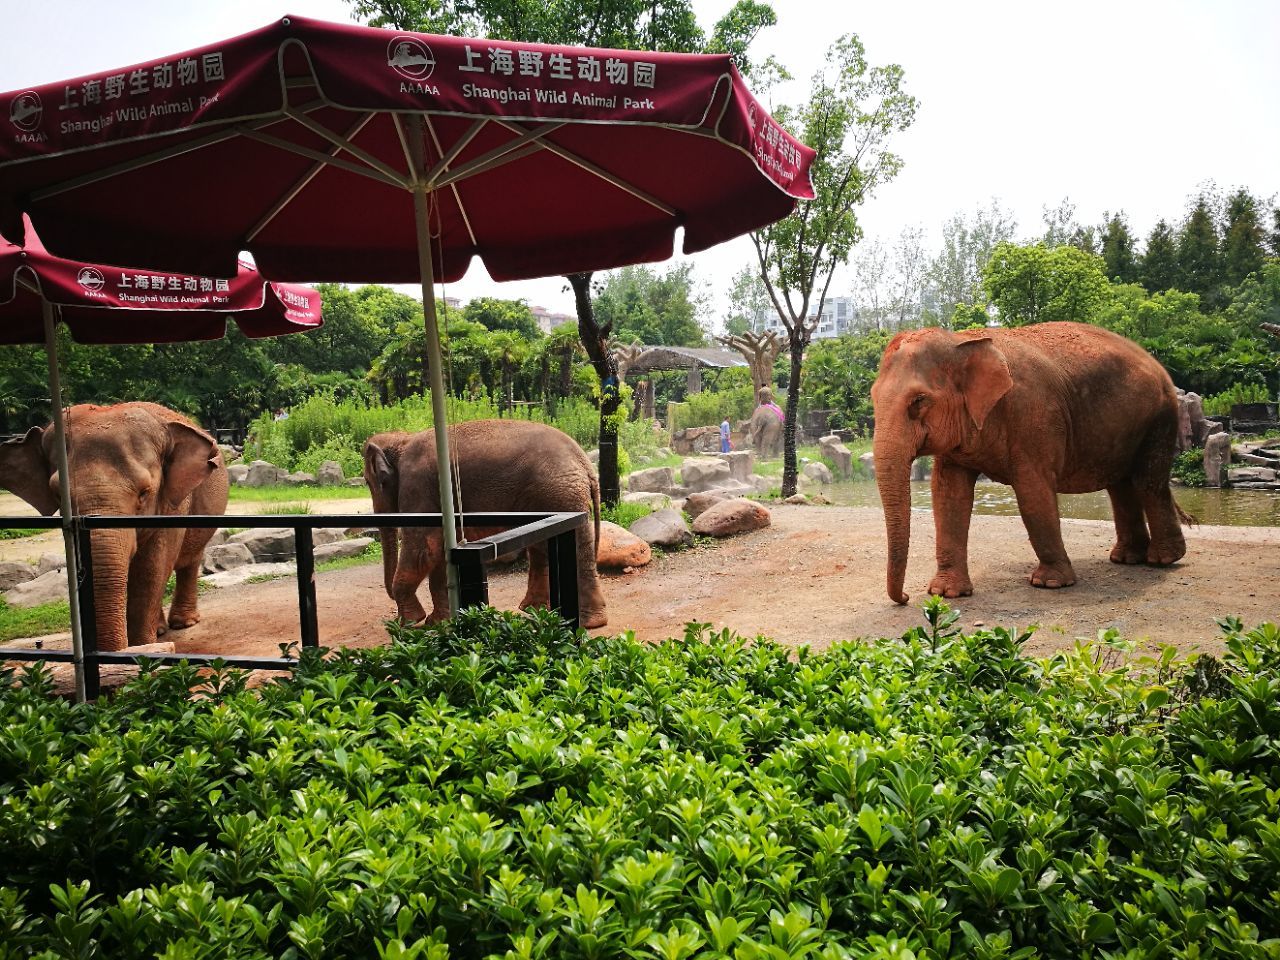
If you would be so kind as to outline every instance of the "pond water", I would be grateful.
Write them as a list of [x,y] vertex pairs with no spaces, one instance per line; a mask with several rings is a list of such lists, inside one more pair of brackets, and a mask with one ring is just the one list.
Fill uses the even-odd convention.
[[[1174,487],[1174,495],[1179,505],[1203,524],[1239,526],[1280,526],[1280,492],[1266,491]],[[1087,494],[1063,494],[1059,496],[1060,513],[1063,518],[1111,520],[1110,501],[1105,491]],[[1012,487],[985,480],[976,485],[974,513],[989,515],[1019,515]],[[872,481],[855,481],[848,483],[839,483],[823,488],[823,493],[834,503],[842,505],[880,507],[878,489]],[[931,487],[928,481],[912,482],[912,501],[914,508],[931,508]]]

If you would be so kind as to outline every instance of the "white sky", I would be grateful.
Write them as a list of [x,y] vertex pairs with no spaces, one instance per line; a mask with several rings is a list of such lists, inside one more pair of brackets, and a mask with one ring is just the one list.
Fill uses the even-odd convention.
[[[900,62],[908,88],[922,102],[915,124],[894,143],[906,163],[903,173],[864,207],[861,217],[868,236],[891,241],[903,226],[920,224],[937,239],[940,223],[957,211],[971,212],[994,197],[1017,218],[1021,235],[1039,234],[1041,210],[1069,196],[1082,223],[1099,222],[1105,211],[1124,210],[1134,231],[1143,237],[1159,217],[1177,218],[1200,183],[1213,179],[1223,189],[1242,185],[1267,200],[1280,190],[1280,1],[1266,0],[1077,0],[1069,5],[1010,0],[972,2],[901,0],[873,4],[836,0],[773,0],[780,23],[760,36],[752,53],[776,55],[799,79],[783,96],[799,99],[830,38],[849,31],[860,34],[872,63]],[[337,0],[0,0],[0,92],[148,60],[254,29],[287,12],[337,21],[350,19],[347,3]],[[494,285],[478,262],[449,295],[522,297],[552,309],[572,312],[572,299],[562,278]],[[694,257],[698,274],[721,305],[731,274],[754,257],[748,239],[741,238]],[[733,0],[693,0],[704,27],[729,8]],[[831,292],[847,292],[839,275]]]

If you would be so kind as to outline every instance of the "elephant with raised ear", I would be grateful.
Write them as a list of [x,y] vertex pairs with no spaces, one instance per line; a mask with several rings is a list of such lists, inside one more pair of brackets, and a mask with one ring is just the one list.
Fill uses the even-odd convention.
[[1169,565],[1183,557],[1186,548],[1180,522],[1194,522],[1174,503],[1169,484],[1176,443],[1178,410],[1174,386],[1163,368],[1135,343],[1096,326],[1063,322],[1008,329],[977,329],[956,333],[935,328],[899,333],[887,346],[871,393],[875,410],[874,458],[888,538],[887,591],[896,603],[908,602],[903,590],[910,538],[910,468],[915,457],[933,455],[932,495],[938,566],[928,592],[952,598],[972,594],[966,551],[975,484],[979,474],[1012,486],[1038,562],[1030,577],[1031,585],[1048,588],[1069,587],[1077,579],[1062,542],[1057,494],[1108,490],[1117,536],[1109,558],[1115,563]]
[[[219,448],[213,438],[174,411],[155,404],[138,402],[110,406],[82,405],[70,407],[66,421],[73,510],[80,515],[204,515],[225,513],[229,481]],[[183,628],[198,622],[197,583],[205,547],[215,530],[195,529],[93,530],[91,536],[95,614],[99,650],[118,651],[132,645],[152,642],[169,627]],[[58,511],[61,500],[52,425],[32,428],[24,437],[0,444],[0,484],[47,516]],[[176,589],[166,622],[162,596],[169,576],[176,571]]]
[[[449,426],[450,449],[456,459],[455,482],[460,492],[458,510],[468,512],[584,512],[595,520],[576,529],[580,624],[587,629],[607,624],[606,604],[598,581],[596,560],[599,538],[600,506],[599,483],[589,460],[574,439],[550,426],[521,420],[478,420]],[[440,512],[434,430],[417,433],[386,433],[373,436],[364,444],[364,476],[371,493],[375,512]],[[447,583],[441,531],[406,527],[380,529],[384,566],[384,585],[403,623],[435,622],[449,617]],[[550,597],[547,549],[545,543],[529,548],[529,583],[520,607],[548,606]],[[429,617],[417,597],[417,588],[428,578],[433,608]],[[496,531],[469,527],[464,530],[469,539],[477,539]]]

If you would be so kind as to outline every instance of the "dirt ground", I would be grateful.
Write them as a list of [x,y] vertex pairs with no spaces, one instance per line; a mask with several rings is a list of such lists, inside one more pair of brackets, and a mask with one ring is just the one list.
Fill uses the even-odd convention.
[[[918,606],[933,570],[932,515],[918,510],[913,517],[913,548],[906,582],[913,602],[900,608],[884,595],[884,524],[879,509],[778,505],[769,528],[706,546],[655,557],[653,564],[630,573],[604,576],[610,623],[601,632],[632,630],[637,638],[652,642],[678,634],[691,619],[818,650],[838,640],[868,636],[896,636],[923,621]],[[1040,626],[1027,651],[1045,654],[1112,626],[1129,638],[1211,650],[1220,648],[1215,617],[1234,613],[1249,626],[1280,617],[1276,584],[1280,578],[1280,528],[1199,527],[1188,530],[1189,552],[1182,562],[1167,569],[1113,566],[1107,558],[1114,532],[1108,522],[1064,520],[1064,537],[1079,579],[1074,587],[1054,591],[1031,588],[1026,579],[1035,561],[1019,518],[974,516],[970,547],[975,596],[956,601],[963,626]],[[203,623],[170,635],[178,651],[277,656],[279,643],[298,638],[296,580],[289,578],[209,592],[201,598]],[[318,575],[317,592],[321,641],[328,646],[368,646],[386,641],[383,620],[395,611],[382,586],[380,565],[368,565]],[[491,600],[498,606],[514,607],[524,592],[524,573],[509,571],[490,574]]]

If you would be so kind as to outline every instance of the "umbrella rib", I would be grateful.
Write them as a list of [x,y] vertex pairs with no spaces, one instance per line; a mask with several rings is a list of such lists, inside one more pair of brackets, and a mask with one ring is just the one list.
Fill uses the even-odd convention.
[[[293,200],[328,164],[316,162],[308,172],[293,185],[270,209],[246,235],[246,242],[252,242]],[[357,121],[344,136],[349,139],[357,135],[375,116],[370,112]],[[336,153],[341,148],[334,146],[332,153]]]
[[[232,139],[237,136],[281,122],[283,118],[278,115],[274,115],[251,124],[237,124],[229,129],[217,131],[190,141],[186,141],[168,148],[47,187],[32,194],[32,201],[37,202],[166,160]],[[326,105],[323,101],[316,101],[303,106],[303,111],[308,112]]]
[[525,149],[530,146],[536,150],[539,140],[566,125],[568,121],[546,124],[532,131],[516,129],[521,135],[518,139],[495,148],[454,170],[432,185],[435,189],[460,180],[466,179],[529,155],[533,150]]
[[349,137],[340,136],[312,119],[287,109],[284,114],[331,143],[341,150],[345,151],[375,169],[400,182],[403,187],[408,188],[409,182],[400,171],[351,143]]
[[[441,155],[442,159],[427,177],[427,182],[431,183],[441,170],[459,154],[487,122],[487,120],[478,120],[459,141],[455,143],[446,157],[439,137],[429,115],[424,115],[425,125],[431,136],[437,151]],[[475,232],[456,184],[449,184],[452,193],[460,215],[465,226],[473,248],[478,246]]]
[[[678,218],[678,211],[650,194],[612,175],[600,167],[557,144],[542,139],[535,145],[554,154],[628,193],[670,217]],[[519,132],[523,129],[517,124],[497,119],[496,122],[508,129]]]
[[307,147],[258,131],[244,131],[242,135],[249,139],[310,159],[395,187],[405,188],[408,186],[396,177],[390,177],[379,170],[355,164]]

